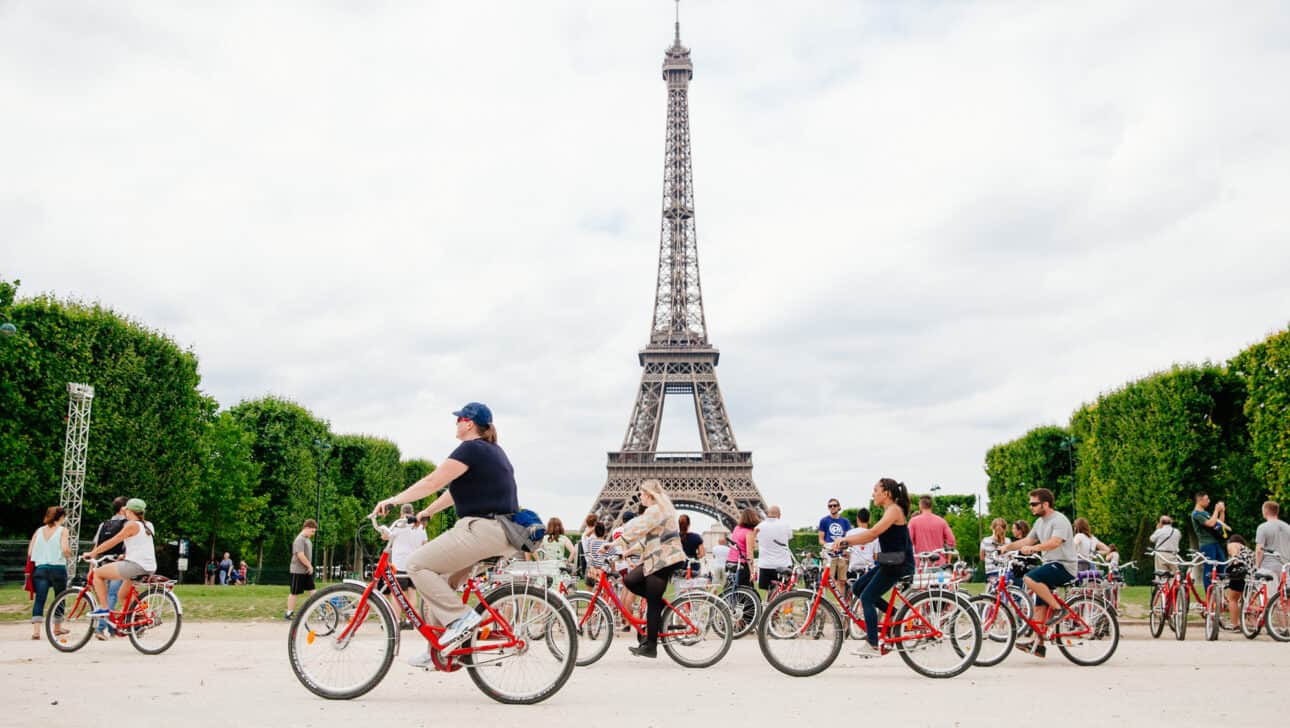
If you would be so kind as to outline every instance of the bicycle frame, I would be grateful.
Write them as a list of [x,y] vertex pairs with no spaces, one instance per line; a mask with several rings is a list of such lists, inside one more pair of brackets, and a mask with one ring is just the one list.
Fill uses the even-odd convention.
[[[121,609],[110,611],[108,615],[98,619],[106,619],[109,625],[115,629],[118,634],[124,634],[128,630],[140,627],[150,626],[151,620],[147,618],[143,603],[139,597],[140,591],[131,580],[125,580],[129,590],[122,602]],[[83,607],[91,603],[86,594],[94,594],[94,581],[97,566],[91,566],[87,574],[86,581],[78,591],[76,600],[69,610],[75,614]],[[127,618],[135,618],[127,622]]]
[[442,670],[453,670],[453,659],[466,655],[512,648],[524,649],[524,641],[516,637],[504,617],[488,604],[476,579],[472,576],[467,582],[461,599],[464,606],[473,594],[483,606],[486,613],[476,630],[483,632],[482,638],[487,639],[494,630],[500,631],[507,639],[481,645],[471,644],[466,647],[458,647],[446,652],[438,637],[446,631],[446,627],[428,624],[412,606],[403,590],[398,585],[387,548],[382,554],[373,574],[357,604],[349,621],[337,637],[339,643],[344,644],[369,615],[373,598],[383,600],[389,605],[387,597],[379,593],[372,595],[382,584],[406,617],[429,643],[437,667]]
[[[604,571],[602,569],[595,589],[592,593],[592,602],[599,600],[617,610],[631,627],[639,633],[644,633],[647,628],[647,617],[632,614],[622,603]],[[682,631],[662,632],[658,635],[659,639],[697,634],[699,630],[690,620],[687,615],[674,609],[671,603],[664,599],[665,608],[678,615],[686,625],[686,629]],[[583,627],[594,611],[588,608],[578,623],[579,630]],[[641,598],[642,606],[645,600]]]
[[[941,638],[944,634],[928,621],[904,595],[897,584],[892,590],[892,599],[888,600],[888,605],[879,624],[879,645],[884,648],[910,641]],[[846,616],[857,626],[862,629],[867,628],[863,618],[852,611],[849,605],[834,585],[832,580],[821,579],[814,593],[811,605],[811,609],[799,631],[805,632],[814,619],[820,603],[824,597],[826,588],[830,591]],[[889,631],[895,627],[916,624],[923,627],[924,631],[906,635],[904,628],[900,637],[889,637]],[[892,617],[898,601],[910,609],[911,616],[894,623]]]

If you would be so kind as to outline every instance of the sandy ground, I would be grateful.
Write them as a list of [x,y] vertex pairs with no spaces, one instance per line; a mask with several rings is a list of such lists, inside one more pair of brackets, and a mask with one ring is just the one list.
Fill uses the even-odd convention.
[[1015,652],[998,668],[974,668],[951,680],[932,680],[916,675],[895,655],[868,662],[849,654],[851,642],[831,669],[813,678],[789,678],[765,663],[754,638],[739,640],[721,664],[707,670],[685,670],[664,656],[652,662],[629,656],[626,640],[616,640],[605,658],[591,667],[577,669],[561,693],[537,706],[501,706],[480,693],[464,672],[441,674],[412,669],[399,657],[381,685],[360,699],[346,702],[319,700],[298,683],[286,661],[286,623],[187,623],[175,646],[162,656],[142,656],[126,641],[92,642],[75,654],[59,654],[43,641],[30,641],[29,624],[0,625],[0,726],[82,726],[117,723],[128,715],[130,725],[230,725],[331,726],[377,720],[404,728],[419,725],[531,720],[536,727],[571,721],[593,725],[631,726],[768,725],[787,719],[812,726],[823,713],[841,721],[893,720],[892,725],[962,726],[1011,725],[1033,710],[1045,710],[1047,726],[1159,725],[1176,720],[1192,724],[1203,716],[1216,725],[1270,724],[1284,707],[1290,682],[1290,645],[1224,633],[1218,642],[1150,640],[1143,625],[1128,625],[1116,656],[1098,668],[1079,668],[1055,653],[1044,661]]

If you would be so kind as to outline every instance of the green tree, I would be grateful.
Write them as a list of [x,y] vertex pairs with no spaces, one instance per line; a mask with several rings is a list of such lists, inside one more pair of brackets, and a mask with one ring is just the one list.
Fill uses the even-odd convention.
[[1263,341],[1248,348],[1233,358],[1229,365],[1230,371],[1244,382],[1247,394],[1243,410],[1248,422],[1253,468],[1264,494],[1284,504],[1290,502],[1290,328],[1273,334]]
[[1071,463],[1078,460],[1078,443],[1074,452],[1070,451],[1071,437],[1068,429],[1052,426],[1031,429],[1019,439],[992,447],[986,454],[985,470],[988,477],[987,489],[990,515],[1005,518],[1011,522],[1018,519],[1030,520],[1032,516],[1027,505],[1029,491],[1036,488],[1046,488],[1054,493],[1057,508],[1071,515]]
[[206,546],[210,558],[215,558],[222,549],[228,548],[246,555],[265,529],[264,517],[268,502],[267,495],[254,495],[259,478],[259,466],[252,461],[253,436],[241,427],[231,413],[224,412],[211,419],[206,425],[199,452],[201,466],[197,498],[198,514],[182,524],[181,532],[195,543]]

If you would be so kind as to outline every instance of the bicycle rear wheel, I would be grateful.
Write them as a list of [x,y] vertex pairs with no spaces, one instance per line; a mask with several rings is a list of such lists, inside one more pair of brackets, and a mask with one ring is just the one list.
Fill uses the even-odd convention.
[[1170,625],[1177,640],[1181,641],[1185,640],[1188,623],[1189,611],[1189,594],[1186,589],[1181,588],[1177,591],[1170,615]]
[[[288,632],[288,652],[291,668],[302,684],[313,693],[327,699],[351,699],[362,695],[378,685],[390,668],[398,640],[398,626],[386,603],[374,594],[363,604],[364,586],[342,582],[317,591],[296,613]],[[314,627],[326,628],[334,615],[340,620],[336,628],[321,633]]]
[[1208,593],[1204,621],[1204,638],[1208,641],[1214,641],[1218,640],[1220,616],[1224,610],[1225,605],[1219,596],[1220,588],[1211,588]]
[[178,600],[169,590],[140,591],[139,604],[134,611],[125,616],[126,628],[130,641],[136,649],[145,654],[155,655],[164,652],[174,644],[180,632],[182,621],[182,614]]
[[589,666],[605,655],[614,638],[614,620],[610,609],[603,601],[594,598],[591,592],[578,591],[568,595],[567,599],[573,608],[573,616],[579,644],[576,664],[580,667]]
[[734,620],[725,602],[706,592],[687,592],[664,607],[660,635],[670,635],[660,639],[661,645],[672,659],[685,667],[704,668],[714,665],[726,655],[732,642],[734,633]]
[[759,594],[751,588],[746,586],[724,591],[722,597],[730,611],[734,622],[734,628],[733,638],[740,638],[756,627],[761,615],[763,606]]
[[73,652],[84,646],[89,640],[97,618],[92,619],[88,616],[96,607],[96,600],[90,589],[70,588],[58,593],[44,615],[43,631],[48,641],[60,652]]
[[820,599],[812,614],[815,592],[797,590],[782,594],[768,603],[758,628],[758,642],[763,655],[774,668],[790,676],[801,677],[817,674],[831,665],[840,652],[845,635],[842,619],[837,608],[825,599]]
[[1002,662],[1009,655],[1015,644],[1017,619],[1010,607],[1004,603],[996,603],[995,596],[984,594],[972,598],[970,601],[980,620],[983,638],[980,651],[973,665],[984,667],[994,666]]
[[1247,639],[1255,639],[1262,628],[1267,604],[1266,592],[1260,589],[1243,595],[1240,606],[1241,621],[1239,626],[1242,633]]
[[1152,638],[1160,638],[1169,616],[1168,609],[1168,597],[1167,590],[1163,588],[1153,589],[1149,611],[1149,630]]
[[1275,640],[1283,642],[1290,641],[1290,603],[1281,593],[1273,596],[1268,605],[1265,615],[1265,622],[1268,633]]
[[[1077,598],[1068,603],[1069,611],[1064,613],[1055,628],[1056,633],[1081,632],[1087,628],[1087,633],[1069,637],[1060,637],[1054,640],[1059,650],[1073,663],[1083,666],[1093,666],[1101,664],[1110,658],[1117,648],[1120,635],[1118,619],[1114,611],[1104,601],[1087,598]],[[1078,621],[1072,617],[1072,613],[1078,616]]]
[[914,594],[896,612],[888,638],[895,643],[895,648],[907,665],[920,674],[933,678],[949,678],[960,674],[971,666],[979,655],[982,639],[981,625],[976,611],[967,598],[952,591],[934,590]]
[[543,701],[558,692],[568,679],[576,665],[579,643],[573,615],[552,591],[537,586],[508,584],[501,586],[482,596],[475,609],[484,618],[480,626],[464,645],[474,650],[461,658],[472,680],[482,692],[498,702],[509,704],[531,704]]

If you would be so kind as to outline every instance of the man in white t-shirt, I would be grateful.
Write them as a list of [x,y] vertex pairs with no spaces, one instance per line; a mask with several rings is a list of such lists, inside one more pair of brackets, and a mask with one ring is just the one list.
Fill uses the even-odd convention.
[[[401,506],[400,519],[381,530],[382,539],[390,542],[390,561],[396,572],[396,580],[410,602],[419,605],[419,596],[405,573],[408,560],[415,551],[427,542],[426,529],[416,520],[414,504],[408,503]],[[414,597],[417,601],[413,602]]]
[[[875,555],[879,549],[879,544],[876,539],[866,544],[858,544],[849,546],[848,580],[852,581],[861,574],[874,567],[875,561]],[[850,530],[845,534],[849,543],[854,544],[851,537],[860,535],[869,529],[870,511],[864,507],[857,512],[856,519],[857,527]]]
[[712,566],[709,570],[712,575],[713,580],[723,582],[724,578],[724,565],[727,560],[730,548],[726,536],[719,536],[717,544],[713,547],[711,559]]
[[767,518],[755,527],[758,554],[757,565],[759,570],[758,587],[763,590],[769,589],[778,576],[778,571],[791,569],[792,562],[789,544],[792,534],[792,528],[781,520],[781,511],[779,506],[770,506],[767,512]]
[[1155,553],[1155,570],[1168,572],[1174,574],[1178,572],[1178,565],[1174,562],[1178,557],[1181,544],[1182,532],[1173,525],[1171,517],[1167,515],[1161,515],[1158,521],[1157,528],[1148,538],[1151,548]]

